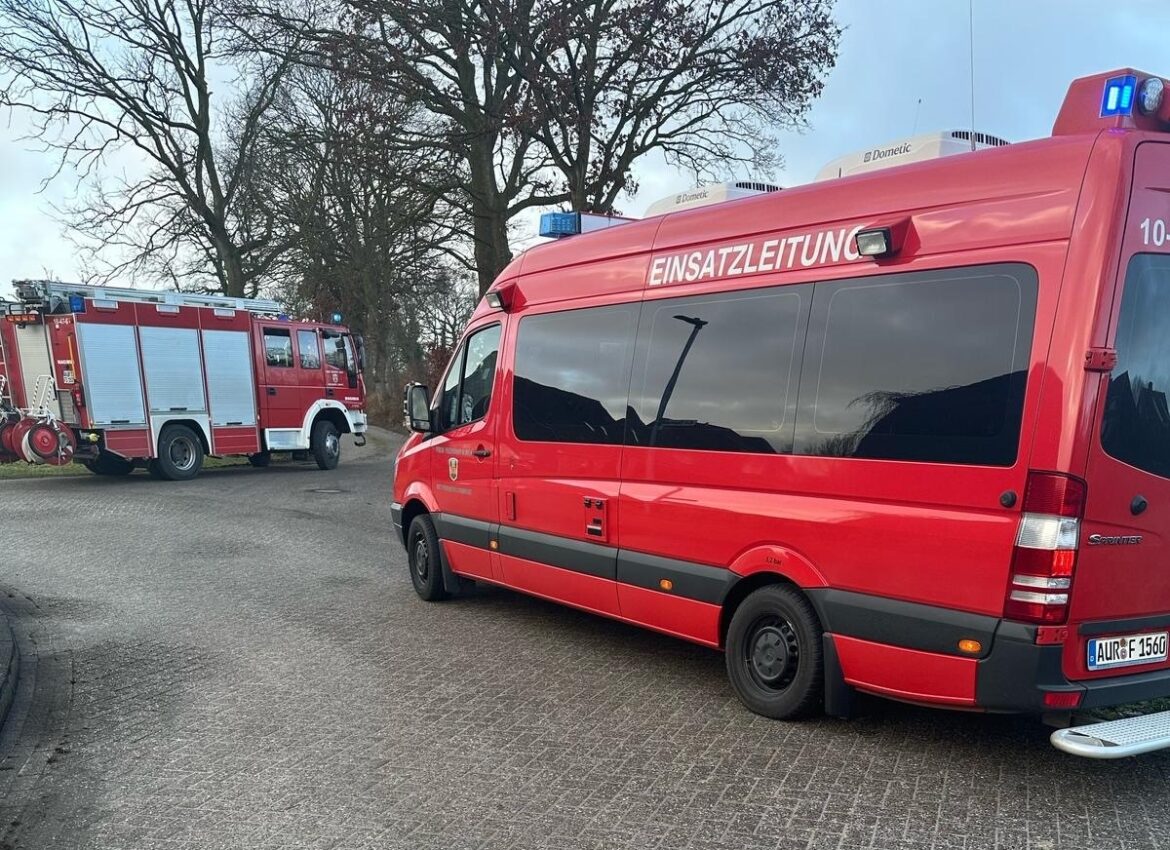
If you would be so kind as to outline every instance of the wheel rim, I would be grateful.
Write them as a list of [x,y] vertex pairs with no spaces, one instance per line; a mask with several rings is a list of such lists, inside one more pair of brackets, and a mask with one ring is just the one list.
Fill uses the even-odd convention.
[[168,451],[169,460],[177,470],[185,472],[190,470],[194,467],[196,454],[192,443],[187,437],[177,437],[171,441]]
[[328,456],[335,457],[339,454],[340,448],[340,441],[338,435],[331,433],[325,437],[325,450]]
[[771,692],[781,692],[789,687],[796,675],[799,665],[799,642],[794,628],[789,621],[777,615],[770,615],[759,619],[751,627],[746,640],[743,661],[752,680],[758,687]]
[[421,534],[416,536],[416,539],[413,551],[412,565],[416,576],[422,582],[426,582],[429,576],[430,570],[430,566],[429,549],[425,539]]

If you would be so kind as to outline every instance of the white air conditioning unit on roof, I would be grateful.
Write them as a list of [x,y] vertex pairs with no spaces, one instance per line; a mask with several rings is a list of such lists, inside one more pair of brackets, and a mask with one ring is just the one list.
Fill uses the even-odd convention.
[[1009,145],[1007,140],[976,131],[972,147],[972,130],[954,130],[914,136],[876,147],[844,155],[829,162],[818,173],[814,181],[819,181],[844,177],[908,163],[925,161],[976,150]]
[[653,203],[646,209],[645,218],[687,209],[725,202],[764,193],[779,191],[781,187],[769,183],[754,181],[739,181],[715,184],[711,184],[674,194]]

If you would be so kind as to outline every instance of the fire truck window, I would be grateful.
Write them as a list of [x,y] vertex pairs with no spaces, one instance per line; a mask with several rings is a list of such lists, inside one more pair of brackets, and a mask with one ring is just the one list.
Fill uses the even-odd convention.
[[460,426],[483,418],[488,412],[492,395],[501,329],[500,325],[492,325],[471,335],[453,358],[445,380],[440,402],[440,414],[441,424],[444,429]]
[[592,308],[525,317],[519,324],[513,394],[513,419],[516,438],[527,441],[620,444],[623,439],[631,362],[638,309],[636,305]]
[[290,333],[287,329],[265,328],[263,333],[267,365],[277,367],[293,367],[292,341]]
[[642,311],[627,433],[627,444],[663,448],[764,453],[791,452],[796,376],[811,292],[810,286],[794,286],[647,302]]
[[317,334],[315,330],[298,330],[297,337],[300,364],[301,368],[315,370],[321,368],[321,362]]
[[817,284],[802,375],[796,437],[797,454],[984,465],[1010,466],[1016,460],[1035,312],[1037,278],[1033,268],[1011,264],[874,277]]
[[347,355],[343,336],[331,331],[322,331],[326,363],[333,368],[348,372]]
[[1170,256],[1141,253],[1130,260],[1125,280],[1115,344],[1119,359],[1111,377],[1103,420],[1102,445],[1111,456],[1153,474],[1170,478],[1170,408],[1167,403],[1167,394],[1170,389],[1170,336],[1166,317],[1170,315]]

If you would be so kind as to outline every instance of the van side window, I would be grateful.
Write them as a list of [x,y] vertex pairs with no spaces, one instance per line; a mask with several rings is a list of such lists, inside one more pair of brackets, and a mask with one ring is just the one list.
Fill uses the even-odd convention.
[[515,358],[513,426],[519,440],[620,445],[623,439],[631,362],[638,311],[638,304],[573,310],[524,317],[519,324]]
[[1035,312],[1037,281],[1035,271],[1026,265],[1000,265],[893,275],[817,284],[803,369],[795,445],[798,454],[827,456],[1009,466],[1016,461]]
[[492,395],[501,330],[501,325],[493,325],[475,332],[468,338],[453,359],[446,378],[440,400],[440,416],[443,430],[460,426],[483,418],[488,412]]
[[1170,408],[1166,403],[1170,388],[1170,255],[1138,254],[1130,260],[1125,279],[1115,343],[1118,359],[1110,380],[1102,427],[1102,445],[1106,452],[1115,458],[1150,473],[1170,478]]
[[646,302],[642,309],[626,443],[646,447],[763,453],[791,453],[797,379],[812,286],[798,285]]

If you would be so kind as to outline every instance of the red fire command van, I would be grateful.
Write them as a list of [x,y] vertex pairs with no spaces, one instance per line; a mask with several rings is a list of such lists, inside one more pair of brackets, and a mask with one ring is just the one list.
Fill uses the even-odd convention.
[[342,434],[353,434],[361,444],[367,427],[360,338],[339,325],[290,321],[273,301],[32,281],[15,283],[20,303],[0,303],[0,463],[20,461],[62,465],[77,459],[98,475],[127,475],[141,462],[157,477],[172,480],[194,479],[207,455],[247,455],[254,466],[266,466],[273,451],[309,452],[323,470],[339,463]]
[[[457,590],[460,577],[495,583],[724,650],[731,684],[748,709],[785,719],[823,710],[842,715],[854,690],[916,703],[992,712],[1069,712],[1170,695],[1170,99],[1160,78],[1126,69],[1073,82],[1050,137],[661,216],[532,248],[508,266],[480,304],[434,400],[418,385],[407,390],[412,436],[398,455],[393,509],[419,595],[436,600]],[[1170,746],[1170,713],[1055,731],[1054,744],[1085,756],[1114,757]]]

